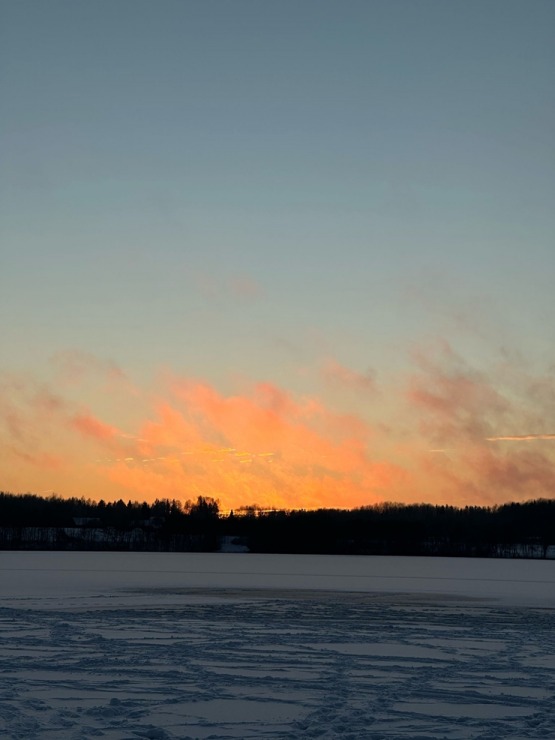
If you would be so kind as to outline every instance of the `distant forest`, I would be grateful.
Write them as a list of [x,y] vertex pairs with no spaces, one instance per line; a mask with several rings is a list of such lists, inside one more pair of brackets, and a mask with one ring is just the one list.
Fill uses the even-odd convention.
[[213,551],[273,553],[296,553],[551,558],[555,557],[555,499],[542,499],[490,507],[464,507],[386,503],[350,510],[335,509],[271,511],[252,506],[221,514],[217,500],[207,497],[183,503],[177,500],[159,499],[151,503],[94,501],[81,498],[42,497],[37,495],[0,493],[0,549],[109,550],[166,551]]

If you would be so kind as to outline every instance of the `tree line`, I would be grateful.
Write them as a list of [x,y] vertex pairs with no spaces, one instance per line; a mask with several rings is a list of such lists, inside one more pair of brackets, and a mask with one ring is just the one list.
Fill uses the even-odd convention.
[[555,557],[555,499],[542,499],[489,507],[472,506],[461,508],[444,505],[383,503],[350,510],[340,509],[301,510],[263,510],[253,505],[223,514],[216,499],[202,496],[194,500],[158,499],[151,503],[132,501],[109,502],[78,498],[0,493],[0,549],[105,549],[201,551],[218,550],[223,540],[241,545],[252,552],[293,553],[472,556],[487,557]]
[[217,551],[219,544],[219,504],[214,498],[200,497],[194,502],[165,499],[157,499],[152,503],[120,500],[113,502],[98,501],[82,498],[64,498],[55,495],[47,497],[31,494],[0,493],[0,549],[95,549],[181,551]]

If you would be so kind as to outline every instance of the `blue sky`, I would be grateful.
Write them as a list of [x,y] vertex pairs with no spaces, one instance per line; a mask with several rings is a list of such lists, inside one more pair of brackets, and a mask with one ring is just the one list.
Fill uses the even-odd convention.
[[[49,391],[118,429],[152,418],[151,397],[167,394],[167,374],[209,384],[226,398],[247,393],[248,384],[271,383],[296,399],[314,397],[337,413],[359,414],[365,423],[390,429],[407,420],[403,437],[420,439],[429,423],[404,405],[415,375],[458,358],[457,374],[482,378],[515,407],[495,421],[496,434],[545,432],[552,416],[555,308],[554,150],[555,6],[551,1],[449,2],[432,1],[152,2],[3,2],[0,45],[2,120],[0,338],[5,376]],[[96,368],[117,366],[133,383],[141,402],[111,398],[103,384],[65,387],[58,358],[72,354]],[[42,466],[26,469],[29,439],[15,449],[6,430],[7,488],[35,487]],[[332,366],[343,380],[372,376],[376,387],[373,399],[342,395],[327,384]],[[399,465],[410,479],[416,465],[392,437],[376,444],[387,463]],[[10,393],[5,418],[17,413],[39,428],[27,401]],[[59,471],[51,484],[64,493],[77,493],[81,478],[74,469],[70,484]],[[466,496],[442,483],[433,495],[462,502]],[[356,502],[388,494],[364,488]],[[544,387],[541,404],[531,392]]]

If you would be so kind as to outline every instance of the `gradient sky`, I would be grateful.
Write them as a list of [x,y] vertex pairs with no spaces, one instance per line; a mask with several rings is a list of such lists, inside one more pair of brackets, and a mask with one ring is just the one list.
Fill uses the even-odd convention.
[[217,497],[224,509],[253,504],[282,507],[350,507],[387,501],[485,505],[555,495],[555,3],[551,0],[279,0],[81,0],[1,0],[0,5],[1,184],[0,321],[0,489],[113,499]]

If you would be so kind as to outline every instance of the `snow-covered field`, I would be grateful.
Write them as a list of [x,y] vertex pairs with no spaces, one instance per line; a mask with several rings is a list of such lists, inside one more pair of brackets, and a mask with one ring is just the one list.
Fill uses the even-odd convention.
[[217,554],[0,552],[0,738],[19,740],[177,738],[473,738],[493,739],[555,738],[555,562],[533,561]]

